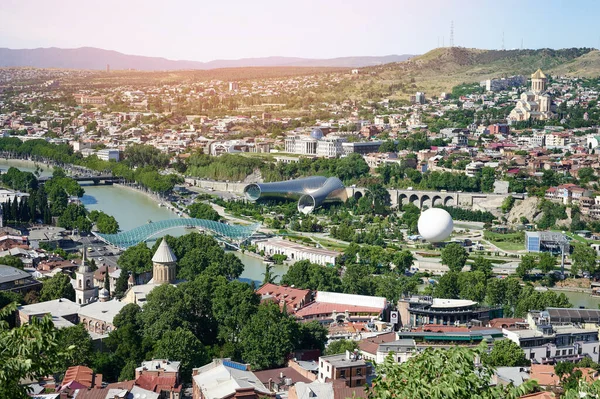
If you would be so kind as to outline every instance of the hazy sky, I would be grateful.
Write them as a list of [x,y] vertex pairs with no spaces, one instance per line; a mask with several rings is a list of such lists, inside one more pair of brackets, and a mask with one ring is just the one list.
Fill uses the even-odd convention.
[[520,48],[522,39],[525,48],[599,47],[600,33],[597,28],[597,17],[600,13],[600,0],[544,1],[480,0],[216,0],[0,0],[0,47],[19,48],[54,47],[71,48],[87,46],[109,49],[132,54],[201,61],[270,56],[288,56],[322,58],[356,55],[421,54],[442,44],[442,38],[449,45],[450,23],[454,20],[454,41],[457,46],[498,49],[502,46],[502,31],[506,48]]

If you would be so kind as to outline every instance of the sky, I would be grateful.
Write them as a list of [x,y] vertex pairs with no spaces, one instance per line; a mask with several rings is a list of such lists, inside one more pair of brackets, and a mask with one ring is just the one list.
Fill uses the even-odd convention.
[[0,0],[0,47],[19,48],[58,47],[63,48],[94,47],[117,51],[128,54],[165,57],[171,59],[202,61],[272,56],[315,58],[329,58],[347,56],[379,56],[393,54],[422,54],[443,44],[449,46],[451,21],[454,21],[454,42],[456,46],[489,49],[501,49],[503,33],[505,48],[528,48],[600,47],[600,32],[595,19],[600,13],[600,0],[548,0],[544,1],[512,0],[238,0]]

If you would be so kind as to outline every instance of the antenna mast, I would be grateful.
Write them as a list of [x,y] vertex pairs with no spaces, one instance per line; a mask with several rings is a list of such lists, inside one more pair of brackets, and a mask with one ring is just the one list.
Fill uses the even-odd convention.
[[450,32],[450,47],[454,47],[454,24],[452,19],[451,23]]
[[504,30],[502,33],[502,44],[501,49],[504,50],[505,50],[504,35]]

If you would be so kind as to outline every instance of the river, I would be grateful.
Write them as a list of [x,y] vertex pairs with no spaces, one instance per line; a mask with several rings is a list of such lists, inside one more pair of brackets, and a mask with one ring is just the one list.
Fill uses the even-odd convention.
[[[83,185],[85,193],[81,200],[88,210],[99,210],[115,217],[122,231],[126,231],[146,223],[150,220],[154,222],[179,217],[174,213],[164,207],[159,207],[157,203],[146,195],[133,189],[117,185]],[[240,279],[244,281],[251,281],[262,282],[266,264],[260,259],[238,251],[231,251],[244,263],[244,270]],[[34,172],[35,168],[31,162],[25,161],[0,159],[0,169],[4,171],[12,166],[24,171]],[[155,236],[158,238],[166,234],[174,236],[180,236],[190,232],[184,228],[176,228]],[[285,273],[287,266],[279,265],[274,265],[272,272],[277,275],[276,282]],[[45,165],[40,164],[42,176],[52,176],[52,170]]]

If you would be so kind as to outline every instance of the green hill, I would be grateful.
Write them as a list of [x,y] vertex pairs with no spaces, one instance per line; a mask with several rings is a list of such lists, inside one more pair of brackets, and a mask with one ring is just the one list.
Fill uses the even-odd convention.
[[366,68],[362,77],[351,84],[345,85],[346,94],[351,98],[367,93],[367,98],[372,98],[379,94],[396,98],[405,98],[417,91],[424,91],[429,96],[436,96],[461,83],[473,83],[488,79],[520,74],[528,76],[539,68],[549,72],[565,74],[570,70],[582,74],[588,70],[590,75],[600,73],[600,53],[589,48],[575,48],[555,50],[550,49],[528,50],[484,50],[455,47],[453,48],[437,48],[423,55],[415,57],[407,61]]

